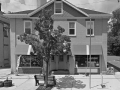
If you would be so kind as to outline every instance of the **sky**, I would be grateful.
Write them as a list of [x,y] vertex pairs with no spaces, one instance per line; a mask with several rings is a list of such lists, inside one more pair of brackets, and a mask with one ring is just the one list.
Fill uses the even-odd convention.
[[[120,1],[118,4],[118,0],[66,0],[73,4],[79,7],[93,10],[98,11],[109,13],[110,13],[115,10],[115,9],[120,8]],[[2,10],[2,11],[6,12],[10,11],[12,12],[16,12],[20,11],[29,10],[36,9],[37,7],[35,1],[37,0],[0,0],[0,1],[2,4],[1,8]],[[48,1],[50,0],[46,0]]]

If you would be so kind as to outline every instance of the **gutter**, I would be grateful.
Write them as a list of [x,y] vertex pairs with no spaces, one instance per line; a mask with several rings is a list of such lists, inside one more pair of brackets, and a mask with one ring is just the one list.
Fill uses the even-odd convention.
[[112,17],[112,14],[89,14],[89,17],[94,18],[108,18]]

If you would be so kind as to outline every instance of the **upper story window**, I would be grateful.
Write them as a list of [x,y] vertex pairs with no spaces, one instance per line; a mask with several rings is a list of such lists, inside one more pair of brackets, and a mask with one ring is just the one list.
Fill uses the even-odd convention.
[[63,55],[60,55],[59,57],[59,61],[63,62],[61,61],[65,60],[63,59]]
[[9,26],[7,24],[3,24],[3,29],[4,37],[8,37],[9,35]]
[[54,62],[54,55],[51,56],[51,61]]
[[29,34],[33,33],[32,32],[32,22],[30,21],[24,21],[24,33]]
[[76,36],[76,23],[74,22],[69,22],[69,36]]
[[[87,34],[87,36],[90,36],[90,32],[91,32],[91,36],[94,36],[94,21],[86,21]],[[91,22],[91,23],[90,24],[90,22]]]
[[54,4],[54,14],[62,14],[63,12],[63,5],[62,1],[58,0],[56,0]]

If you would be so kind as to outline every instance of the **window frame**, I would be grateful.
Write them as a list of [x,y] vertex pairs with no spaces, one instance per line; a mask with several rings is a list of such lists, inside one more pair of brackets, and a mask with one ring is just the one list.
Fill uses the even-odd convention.
[[[61,1],[55,1],[54,4],[54,14],[63,14],[63,2]],[[56,13],[56,3],[61,3],[61,13]]]
[[[9,25],[5,24],[3,24],[3,33],[4,37],[9,37],[9,29],[10,31]],[[6,30],[6,35],[5,33]]]
[[30,22],[30,30],[31,28],[30,34],[32,34],[32,21],[28,20],[24,20],[24,34],[25,32],[25,28],[26,30],[25,24],[26,22]]
[[[68,26],[68,36],[76,36],[76,25],[76,21],[69,21]],[[73,29],[73,28],[70,28],[70,24],[72,22],[74,22],[75,27],[74,25],[74,31],[75,29],[74,33],[75,31],[74,35],[71,35],[70,33],[70,29]]]
[[93,24],[93,29],[92,27],[93,33],[93,35],[92,33],[91,36],[95,36],[94,35],[94,21],[86,21],[86,36],[90,36],[90,35],[90,34],[88,34],[88,30],[87,25],[88,27],[87,23],[90,22],[92,22]]
[[64,60],[64,56],[63,55],[59,55],[59,62],[63,62]]
[[[94,63],[94,66],[91,66],[93,68],[100,68],[100,63],[101,65],[100,60],[100,56],[98,55],[91,55],[91,63],[90,62],[90,55],[75,55],[75,62],[76,68],[85,67],[83,68],[88,67],[89,69],[90,65],[89,67],[90,64]],[[96,58],[97,58],[97,59],[96,60]],[[84,60],[83,61],[83,59],[84,59]]]
[[55,58],[53,54],[51,57],[51,62],[54,62],[55,60]]

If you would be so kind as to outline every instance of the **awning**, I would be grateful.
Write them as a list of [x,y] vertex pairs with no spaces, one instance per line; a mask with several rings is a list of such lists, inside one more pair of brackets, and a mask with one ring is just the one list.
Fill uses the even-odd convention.
[[86,55],[86,45],[73,45],[72,48],[72,54],[77,55]]
[[26,45],[28,44],[24,45],[17,45],[16,47],[15,54],[20,55],[30,55],[30,52],[33,52],[32,46],[30,45]]
[[[100,45],[91,45],[91,55],[102,55],[102,46]],[[90,49],[90,46],[89,47]],[[89,54],[90,54],[90,53],[89,52]]]
[[[72,54],[75,55],[90,55],[90,45],[73,45],[72,48]],[[102,46],[100,45],[91,45],[91,55],[102,55]]]

